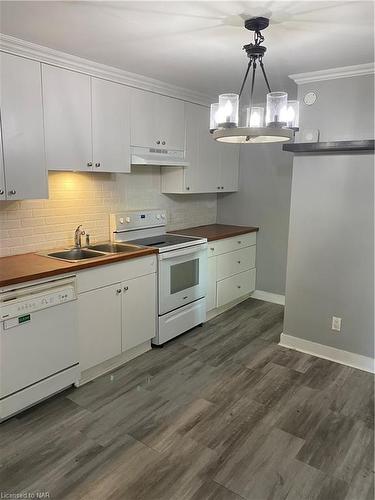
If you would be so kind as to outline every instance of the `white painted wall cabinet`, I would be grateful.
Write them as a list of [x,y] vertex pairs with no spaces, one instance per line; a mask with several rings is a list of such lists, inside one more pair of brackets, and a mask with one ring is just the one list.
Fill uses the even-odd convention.
[[206,298],[206,305],[207,311],[213,311],[214,309],[223,307],[247,295],[255,290],[256,266],[256,233],[254,232],[235,237],[209,242],[208,247],[208,290]]
[[42,74],[44,105],[45,138],[47,166],[48,170],[65,170],[86,171],[91,169],[92,163],[91,134],[91,85],[90,76],[43,64],[42,69]]
[[162,148],[170,150],[178,150],[183,151],[185,146],[185,129],[184,102],[180,100],[141,90],[135,89],[131,89],[131,145],[140,147],[151,148]]
[[214,141],[208,129],[209,125],[209,111],[206,107],[185,102],[185,135],[186,159],[191,165],[183,168],[179,167],[174,168],[168,167],[162,168],[162,193],[207,193],[228,192],[238,190],[239,154],[239,145],[221,144]]
[[[207,107],[154,93],[137,89],[67,69],[8,54],[1,53],[2,77],[1,104],[4,164],[0,173],[0,199],[42,198],[48,196],[47,170],[55,170],[130,173],[130,146],[185,151],[190,167],[162,167],[162,193],[211,193],[236,191],[238,187],[239,149],[237,145],[220,144],[214,141],[209,133],[209,111]],[[32,174],[25,177],[25,171]]]
[[53,170],[95,171],[112,172],[130,172],[130,154],[129,150],[130,134],[129,101],[129,91],[127,87],[79,73],[47,65],[42,65],[42,77],[44,97],[45,140],[46,146],[47,168]]
[[1,166],[0,177],[0,199],[16,200],[30,198],[48,198],[48,185],[45,158],[42,105],[41,68],[38,62],[1,52],[0,56],[1,74],[1,117],[3,156],[4,162]]
[[92,92],[92,135],[93,151],[92,155],[93,163],[93,169],[102,172],[107,172],[126,173],[130,172],[130,93],[128,87],[111,82],[95,78],[91,78]]

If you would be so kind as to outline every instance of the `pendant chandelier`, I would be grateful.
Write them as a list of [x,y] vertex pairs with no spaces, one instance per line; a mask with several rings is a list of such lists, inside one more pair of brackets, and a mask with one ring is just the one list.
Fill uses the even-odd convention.
[[[298,130],[299,108],[299,102],[288,100],[287,92],[272,92],[266,73],[263,61],[263,57],[266,51],[266,47],[262,45],[264,38],[261,31],[268,27],[270,19],[262,17],[255,17],[245,21],[245,28],[254,32],[254,42],[243,47],[247,54],[249,61],[239,94],[229,93],[219,95],[219,102],[211,104],[210,115],[210,131],[216,141],[230,143],[258,143],[287,142],[294,138],[294,132]],[[254,106],[253,97],[255,78],[258,64],[263,76],[268,93],[266,97],[266,114],[263,106]],[[251,90],[249,103],[239,124],[239,104],[250,70],[252,70]]]

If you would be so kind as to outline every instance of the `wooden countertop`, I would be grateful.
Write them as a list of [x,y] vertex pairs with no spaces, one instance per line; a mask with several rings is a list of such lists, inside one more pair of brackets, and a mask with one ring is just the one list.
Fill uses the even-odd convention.
[[67,273],[120,261],[141,257],[159,252],[157,248],[140,248],[131,252],[107,255],[78,262],[68,262],[39,255],[35,253],[30,253],[0,258],[0,287],[20,283]]
[[258,227],[239,226],[233,225],[216,224],[212,224],[208,225],[194,227],[180,230],[168,231],[171,233],[189,236],[204,237],[209,241],[213,241],[232,237],[247,233],[259,231]]

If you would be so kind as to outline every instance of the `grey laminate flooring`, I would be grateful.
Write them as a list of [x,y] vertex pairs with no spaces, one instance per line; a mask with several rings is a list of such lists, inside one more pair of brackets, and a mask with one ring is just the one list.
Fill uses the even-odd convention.
[[370,374],[277,346],[282,327],[283,307],[250,299],[227,312],[171,342],[162,349],[154,349],[117,370],[78,389],[68,391],[0,425],[1,453],[1,491],[19,493],[49,492],[50,498],[75,499],[174,500],[263,500],[274,499],[297,500],[373,500],[374,443],[373,438],[373,379]]

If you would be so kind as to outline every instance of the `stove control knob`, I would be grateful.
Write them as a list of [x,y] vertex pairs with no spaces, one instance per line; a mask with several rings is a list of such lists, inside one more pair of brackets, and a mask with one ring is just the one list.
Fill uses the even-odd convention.
[[156,219],[160,220],[158,219],[160,219],[160,215],[158,213],[156,216]]
[[126,223],[130,223],[131,220],[130,217],[126,217],[125,219]]
[[165,214],[161,214],[161,218],[164,219],[165,219]]
[[121,218],[120,217],[119,222],[121,225],[124,224],[124,220],[125,219]]

